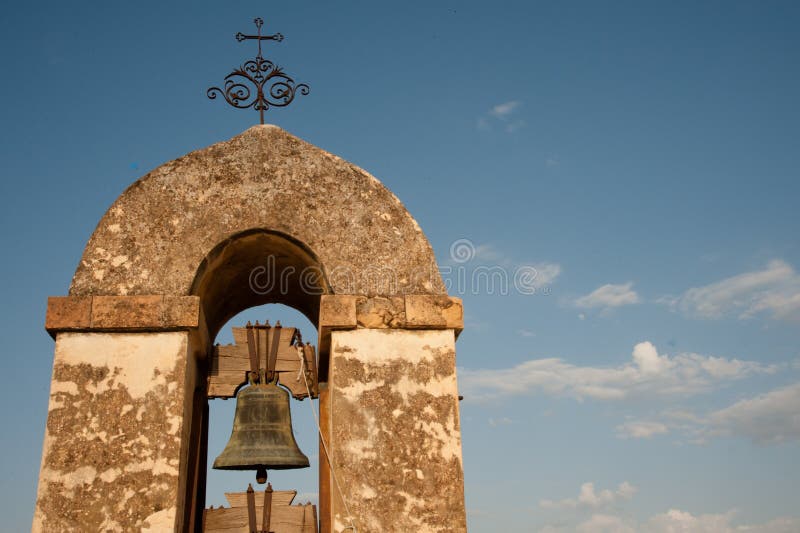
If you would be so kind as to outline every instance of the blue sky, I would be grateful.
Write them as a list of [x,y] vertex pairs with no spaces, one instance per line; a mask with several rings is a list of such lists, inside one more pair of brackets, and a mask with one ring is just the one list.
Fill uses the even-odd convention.
[[[32,515],[54,344],[42,328],[47,295],[65,295],[84,245],[106,208],[132,181],[168,160],[235,135],[257,122],[256,112],[233,110],[204,94],[254,50],[232,39],[237,31],[251,31],[254,16],[265,18],[265,31],[284,33],[284,43],[266,45],[264,52],[312,90],[288,108],[268,112],[268,121],[369,171],[398,195],[425,231],[450,282],[492,266],[511,280],[506,295],[483,284],[463,290],[467,327],[458,342],[468,519],[471,531],[664,531],[681,524],[688,531],[800,531],[800,336],[799,211],[800,125],[800,6],[793,2],[439,2],[157,3],[153,2],[15,3],[6,7],[0,25],[2,67],[0,144],[3,258],[1,262],[5,359],[2,387],[0,506],[8,532],[28,529]],[[313,456],[313,424],[307,402],[293,405],[301,446]],[[233,401],[214,408],[211,453],[226,440]],[[238,316],[235,323],[269,314],[312,332],[312,325],[289,309],[261,309]],[[285,473],[280,482],[312,497],[316,488],[312,471]],[[240,483],[215,473],[210,479],[209,500]]]

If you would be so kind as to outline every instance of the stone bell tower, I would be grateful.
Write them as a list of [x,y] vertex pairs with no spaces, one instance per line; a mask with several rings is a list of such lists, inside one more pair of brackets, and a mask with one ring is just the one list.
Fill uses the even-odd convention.
[[320,427],[326,446],[320,449],[319,531],[391,532],[466,531],[454,340],[463,327],[461,301],[446,294],[429,242],[400,201],[375,178],[353,165],[272,125],[256,126],[231,139],[168,162],[132,184],[105,213],[86,246],[67,295],[49,298],[46,325],[56,344],[33,531],[203,531],[209,384],[214,382],[214,339],[224,323],[242,310],[266,303],[282,303],[303,312],[317,328]]

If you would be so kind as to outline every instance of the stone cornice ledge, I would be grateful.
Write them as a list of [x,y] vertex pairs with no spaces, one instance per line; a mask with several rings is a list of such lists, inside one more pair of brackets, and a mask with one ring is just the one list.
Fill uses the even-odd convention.
[[73,331],[152,331],[185,330],[198,328],[201,320],[199,296],[138,295],[136,296],[79,296],[49,297],[48,301],[45,328],[54,338],[58,332]]
[[461,299],[444,295],[434,295],[418,294],[414,295],[380,296],[371,297],[356,295],[322,295],[320,305],[319,328],[325,330],[366,328],[371,329],[453,329],[459,332],[463,329],[463,311]]
[[453,329],[457,337],[463,329],[463,306],[460,298],[443,295],[414,294],[416,295],[379,296],[371,297],[356,295],[322,295],[320,304],[319,327],[319,351],[321,355],[328,353],[331,331],[362,328],[371,329]]

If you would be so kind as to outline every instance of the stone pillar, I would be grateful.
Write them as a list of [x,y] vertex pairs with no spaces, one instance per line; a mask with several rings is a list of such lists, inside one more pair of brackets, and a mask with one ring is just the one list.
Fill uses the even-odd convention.
[[360,532],[466,532],[461,444],[455,359],[455,338],[462,326],[460,301],[450,297],[416,296],[381,298],[330,296],[322,299],[320,329],[329,360],[327,393],[321,399],[330,454],[334,473],[322,472],[321,487],[328,487],[329,494],[320,491],[323,531],[344,532],[352,522]]
[[[166,301],[161,297],[91,297],[87,298],[56,298],[49,301],[47,327],[56,337],[55,353],[47,422],[32,531],[164,531],[181,530],[185,521],[187,478],[195,479],[196,471],[190,460],[194,392],[198,384],[196,327],[198,317],[196,302],[183,300]],[[184,316],[172,315],[183,305]]]

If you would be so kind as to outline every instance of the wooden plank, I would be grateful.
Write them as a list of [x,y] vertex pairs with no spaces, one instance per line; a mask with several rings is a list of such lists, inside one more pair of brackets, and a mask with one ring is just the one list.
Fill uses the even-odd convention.
[[320,427],[319,450],[319,494],[320,516],[320,527],[322,533],[332,533],[331,474],[327,454],[323,442],[330,442],[330,394],[326,384],[322,384],[319,396],[319,413]]
[[[303,506],[305,511],[304,524],[304,529],[303,533],[318,533],[318,526],[316,506],[309,504]],[[313,528],[309,527],[309,524],[313,524]]]
[[[207,393],[209,398],[233,398],[238,387],[245,385],[250,367],[250,361],[247,340],[247,328],[232,328],[236,344],[216,346],[212,354],[208,379]],[[296,328],[287,328],[253,329],[259,348],[261,364],[266,363],[266,355],[276,332],[280,332],[276,366],[280,383],[286,387],[295,398],[302,399],[308,396],[303,379],[297,380],[301,365],[299,356],[306,347],[292,344],[300,337]],[[312,395],[316,396],[316,391],[312,389]]]
[[[315,505],[310,504],[290,505],[296,496],[296,491],[274,491],[272,497],[270,531],[274,533],[318,533]],[[209,533],[249,533],[249,517],[247,509],[247,492],[225,494],[230,506],[216,509],[206,509],[204,515],[204,532]],[[263,490],[255,491],[255,513],[258,518],[263,514]]]
[[309,386],[311,389],[312,395],[318,397],[319,395],[318,371],[316,354],[313,346],[309,342],[303,346],[304,360],[307,372],[310,373],[310,377],[311,377]]
[[[207,396],[210,398],[233,398],[236,388],[245,381],[237,377],[242,374],[236,373],[231,373],[227,375],[220,376],[220,379],[209,380]],[[288,389],[294,398],[299,399],[303,399],[308,396],[306,391],[305,384],[302,380],[296,381],[297,372],[280,372],[279,383]]]
[[[232,327],[232,332],[235,344],[246,347],[247,341],[246,327]],[[281,340],[281,344],[285,343],[288,344],[293,340],[296,332],[296,328],[290,327],[282,327]],[[268,330],[259,329],[260,338],[259,340],[261,347],[270,345],[264,343],[271,340],[271,334],[267,340],[264,332]]]
[[190,442],[189,463],[191,467],[187,476],[191,484],[191,491],[186,500],[191,501],[191,505],[186,505],[184,520],[188,525],[186,530],[192,532],[200,531],[198,522],[203,518],[201,513],[205,506],[205,495],[207,460],[208,422],[209,407],[205,392],[199,387],[194,390],[193,398],[192,419],[190,434]]
[[[287,506],[291,505],[298,491],[291,490],[289,491],[273,491],[272,502],[273,500],[273,506]],[[246,508],[246,492],[242,492],[240,493],[225,493],[225,496],[231,508],[241,507]],[[256,495],[260,494],[263,502],[263,490],[256,490]]]
[[[294,506],[274,507],[271,522],[271,533],[317,533],[316,523],[313,519],[314,512],[311,504]],[[209,533],[223,532],[227,533],[240,532],[249,533],[248,520],[248,513],[246,508],[221,508],[217,509],[207,509],[205,515],[204,532]],[[260,516],[263,511],[263,506],[256,506],[256,516]]]
[[[247,370],[249,370],[249,356],[247,346],[227,345],[221,345],[216,347],[217,353],[216,352],[217,361],[212,363],[211,372],[242,368],[240,367],[243,362],[247,363]],[[291,345],[280,345],[276,362],[276,369],[279,371],[285,371],[296,370],[299,364],[299,360],[296,346]]]

